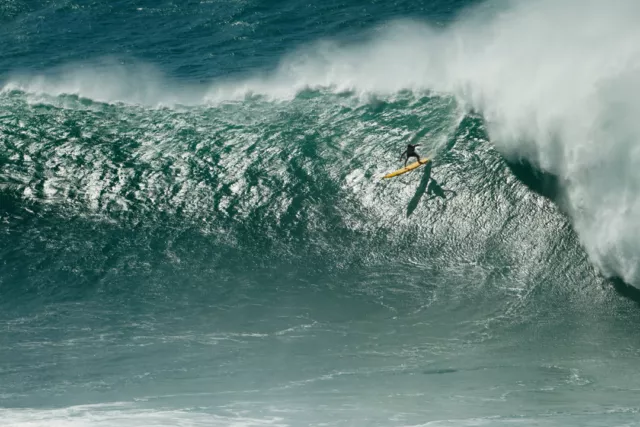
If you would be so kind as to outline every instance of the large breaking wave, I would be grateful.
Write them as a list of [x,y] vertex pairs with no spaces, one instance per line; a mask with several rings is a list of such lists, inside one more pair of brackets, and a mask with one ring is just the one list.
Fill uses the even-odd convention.
[[[637,267],[640,203],[638,195],[640,152],[637,148],[640,128],[635,117],[640,108],[635,92],[640,83],[637,17],[640,7],[636,2],[560,2],[542,0],[530,2],[492,2],[463,16],[454,24],[441,30],[417,21],[394,21],[371,32],[367,42],[322,41],[302,48],[283,59],[278,69],[252,78],[185,87],[139,67],[99,66],[63,70],[57,77],[15,77],[4,87],[3,102],[15,109],[4,122],[5,129],[14,125],[14,119],[36,121],[52,144],[34,142],[31,149],[46,154],[43,161],[29,169],[31,154],[21,146],[6,156],[21,156],[22,168],[8,179],[23,196],[51,200],[64,196],[65,206],[81,202],[90,211],[121,215],[137,209],[189,212],[189,217],[206,223],[213,205],[217,221],[245,221],[253,215],[266,227],[276,228],[283,217],[303,223],[307,230],[336,231],[335,219],[345,230],[378,228],[408,214],[406,203],[394,206],[392,192],[412,196],[412,186],[384,186],[374,181],[380,173],[394,166],[393,159],[398,148],[412,138],[426,142],[428,153],[437,159],[449,156],[466,112],[481,111],[492,146],[509,159],[523,158],[559,178],[563,190],[556,200],[568,214],[592,261],[606,274],[620,276],[630,283],[640,283]],[[160,106],[152,110],[142,106],[120,107],[99,102],[118,102]],[[357,200],[366,216],[358,221],[349,201]],[[472,161],[469,148],[458,162]],[[49,120],[32,112],[47,110]],[[460,172],[452,167],[447,176]],[[295,226],[286,231],[295,236]]]

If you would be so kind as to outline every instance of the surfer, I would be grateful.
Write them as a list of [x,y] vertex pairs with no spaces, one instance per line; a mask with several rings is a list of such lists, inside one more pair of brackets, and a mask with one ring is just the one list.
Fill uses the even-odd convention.
[[410,157],[414,157],[417,158],[418,162],[420,162],[420,156],[416,153],[415,148],[416,147],[421,145],[419,144],[414,144],[416,145],[408,144],[406,149],[401,155],[400,161],[401,161],[406,154],[406,158],[404,164],[405,168]]

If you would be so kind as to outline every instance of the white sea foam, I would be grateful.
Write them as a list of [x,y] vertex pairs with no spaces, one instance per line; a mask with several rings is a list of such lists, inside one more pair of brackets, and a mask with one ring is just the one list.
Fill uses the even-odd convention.
[[209,426],[240,427],[285,426],[281,418],[272,416],[261,418],[256,418],[240,415],[220,415],[210,414],[188,410],[162,410],[140,409],[128,403],[112,403],[108,404],[83,405],[56,409],[0,409],[0,415],[5,426],[10,427],[79,427],[90,426],[94,427],[129,426],[160,427],[172,426],[189,427]]

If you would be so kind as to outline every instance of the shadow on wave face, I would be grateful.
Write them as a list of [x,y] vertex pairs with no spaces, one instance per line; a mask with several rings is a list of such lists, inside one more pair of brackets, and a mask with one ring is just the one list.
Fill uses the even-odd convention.
[[560,191],[558,177],[549,173],[541,171],[533,166],[531,163],[523,159],[523,160],[514,161],[506,160],[506,162],[509,168],[516,177],[532,191],[552,201],[557,202]]
[[622,279],[618,277],[615,277],[608,280],[614,288],[618,294],[636,303],[640,308],[640,289],[637,288],[627,283]]

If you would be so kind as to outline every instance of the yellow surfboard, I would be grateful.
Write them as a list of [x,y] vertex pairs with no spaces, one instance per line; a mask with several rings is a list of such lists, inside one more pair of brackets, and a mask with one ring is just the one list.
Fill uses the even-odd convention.
[[426,158],[422,158],[419,162],[417,161],[407,166],[390,173],[384,176],[383,179],[386,179],[394,177],[406,173],[415,169],[424,164],[428,163],[430,160]]

